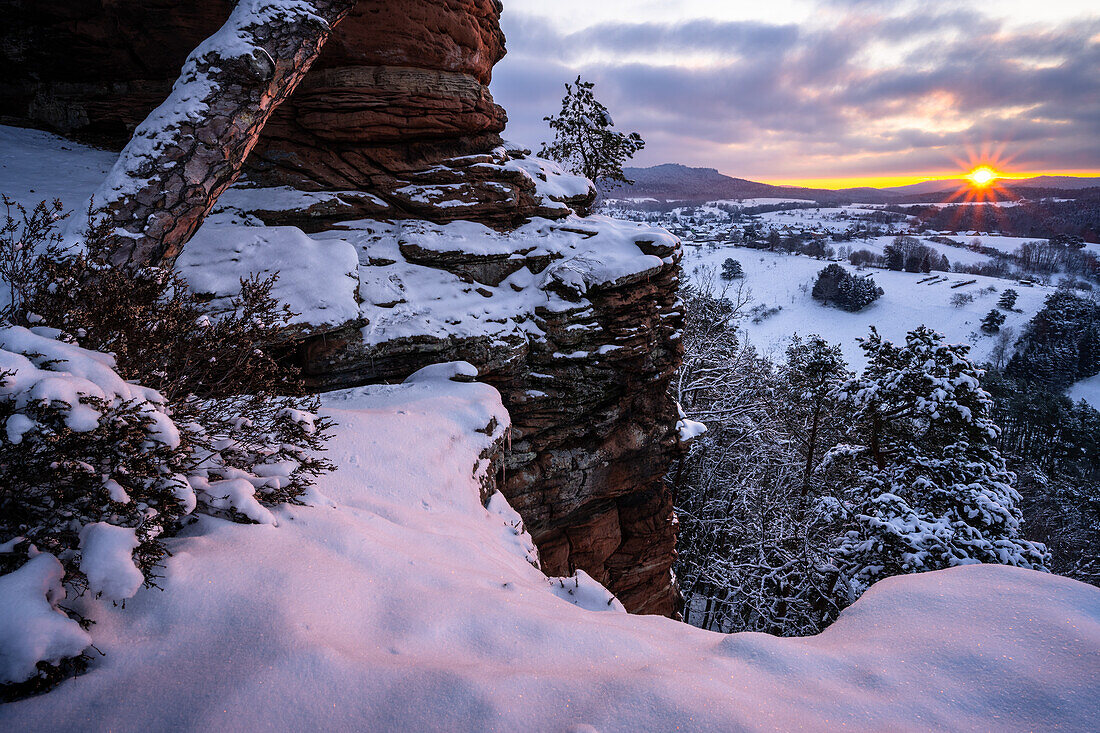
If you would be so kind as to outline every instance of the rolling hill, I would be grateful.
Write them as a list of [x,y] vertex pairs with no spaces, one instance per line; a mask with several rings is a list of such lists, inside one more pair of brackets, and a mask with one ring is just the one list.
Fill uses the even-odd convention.
[[[704,201],[748,199],[752,198],[805,199],[831,204],[852,203],[907,203],[941,197],[969,184],[963,179],[941,179],[882,189],[866,187],[831,190],[825,189],[779,186],[728,176],[712,168],[699,168],[670,163],[643,168],[627,167],[623,173],[635,183],[601,191],[605,198],[650,198],[666,201],[700,202]],[[1015,189],[1074,190],[1100,186],[1100,178],[1060,176],[1039,176],[1031,178],[1007,181],[1003,184],[1004,192],[994,197],[1013,199],[1021,195]]]

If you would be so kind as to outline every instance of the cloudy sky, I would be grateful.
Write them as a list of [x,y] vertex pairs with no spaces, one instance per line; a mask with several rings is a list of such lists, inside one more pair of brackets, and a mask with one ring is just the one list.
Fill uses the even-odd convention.
[[955,176],[973,160],[988,158],[1013,173],[1058,172],[1100,176],[1100,0],[751,0],[505,0],[502,21],[510,52],[495,70],[491,90],[510,115],[507,138],[535,147],[549,135],[540,118],[557,110],[565,83],[580,73],[596,84],[596,94],[611,110],[618,128],[640,132],[648,145],[635,159],[639,165],[673,162],[716,168],[729,175],[779,183],[902,183],[927,177]]

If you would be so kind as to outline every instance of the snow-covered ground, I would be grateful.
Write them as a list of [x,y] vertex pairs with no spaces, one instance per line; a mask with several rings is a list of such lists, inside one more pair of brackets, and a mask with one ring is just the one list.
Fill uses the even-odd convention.
[[905,207],[914,206],[930,206],[941,207],[968,206],[983,206],[987,205],[999,208],[1009,208],[1019,206],[1021,202],[1013,199],[1008,201],[964,201],[942,202],[906,203],[900,205]]
[[69,210],[85,203],[103,181],[117,158],[117,154],[87,147],[45,132],[0,125],[0,193],[30,209],[43,200],[60,199]]
[[723,206],[750,207],[783,204],[809,204],[816,203],[812,200],[792,198],[768,197],[759,197],[757,198],[735,199],[723,199],[707,202],[707,206]]
[[[859,274],[870,274],[885,293],[870,306],[856,313],[822,305],[810,296],[817,274],[829,263],[800,255],[789,255],[727,245],[718,247],[686,246],[683,266],[689,278],[703,277],[709,266],[716,275],[727,257],[740,261],[746,276],[728,283],[731,296],[740,285],[751,292],[750,308],[761,308],[755,315],[750,311],[742,324],[750,340],[762,350],[780,355],[792,335],[818,333],[829,341],[840,344],[848,361],[855,369],[864,366],[863,353],[855,339],[866,336],[873,325],[888,339],[901,342],[908,331],[923,323],[945,334],[951,342],[972,344],[972,357],[981,362],[989,359],[997,338],[980,332],[979,325],[986,314],[995,307],[1000,293],[1009,287],[1019,292],[1015,312],[1007,313],[1006,325],[1018,334],[1054,289],[1042,286],[1022,287],[1010,280],[953,273],[910,273],[868,268]],[[949,302],[957,293],[971,294],[975,300],[958,308]],[[755,322],[755,317],[776,307],[780,310]],[[713,280],[719,288],[726,283],[717,277]],[[971,281],[976,283],[956,288],[950,286]],[[856,268],[845,265],[848,270],[856,273]]]
[[1100,409],[1100,375],[1096,375],[1082,380],[1074,384],[1066,391],[1066,395],[1075,402],[1082,400],[1097,409]]
[[587,576],[549,580],[530,563],[531,543],[499,495],[485,509],[479,501],[481,453],[502,432],[506,415],[495,390],[481,384],[452,382],[443,366],[406,384],[355,389],[326,396],[326,411],[341,424],[329,454],[339,467],[319,487],[336,505],[276,509],[277,526],[235,524],[205,516],[172,541],[161,590],[142,590],[122,608],[86,597],[78,605],[92,620],[98,655],[88,674],[66,681],[48,694],[0,707],[0,728],[8,730],[325,730],[572,731],[832,729],[963,730],[1090,729],[1100,712],[1100,590],[1068,579],[1006,567],[970,566],[881,582],[816,638],[782,639],[760,634],[719,635],[663,618],[630,616]]
[[[361,388],[325,395],[325,411],[339,423],[329,455],[339,469],[321,479],[312,505],[275,508],[272,523],[242,525],[203,515],[172,540],[159,590],[142,589],[122,607],[87,595],[70,603],[95,623],[89,633],[98,650],[89,671],[45,695],[0,707],[0,730],[299,730],[568,730],[981,729],[1090,728],[1100,712],[1100,590],[1064,578],[1003,567],[976,565],[878,583],[820,636],[782,640],[759,634],[718,635],[663,618],[628,616],[611,594],[582,573],[550,580],[533,563],[537,556],[517,516],[497,494],[484,506],[480,498],[489,463],[483,452],[503,436],[508,419],[495,389],[450,379],[473,368],[443,365],[422,371],[403,384]],[[947,284],[916,286],[921,275],[873,272],[888,294],[861,315],[820,307],[809,298],[809,285],[823,262],[735,248],[689,249],[686,265],[740,259],[759,303],[784,309],[748,327],[757,344],[779,346],[789,333],[820,331],[855,357],[854,340],[874,321],[891,338],[922,321],[964,340],[996,296],[982,296],[970,308],[951,309]],[[72,208],[95,190],[114,158],[43,134],[0,127],[0,189],[27,204],[58,195]],[[384,223],[365,224],[354,232],[310,237],[308,257],[338,279],[354,265],[349,248],[394,247],[400,233]],[[56,587],[56,567],[35,567],[0,596],[0,639],[20,638],[8,625],[18,612],[55,622],[45,600]],[[646,264],[630,250],[630,225],[607,226],[609,261],[557,273],[577,287]],[[222,248],[212,238],[211,257],[258,257],[265,243],[289,252],[301,233],[289,228],[252,228],[257,238]],[[415,234],[422,245],[474,236],[467,246],[512,247],[508,236],[428,226]],[[1043,290],[1020,289],[1020,322],[1041,303]],[[330,313],[348,304],[350,284],[331,290]],[[540,234],[563,252],[574,246],[566,231]],[[383,296],[361,281],[367,306]],[[42,595],[34,609],[15,602],[36,592]],[[313,297],[293,288],[285,297]]]

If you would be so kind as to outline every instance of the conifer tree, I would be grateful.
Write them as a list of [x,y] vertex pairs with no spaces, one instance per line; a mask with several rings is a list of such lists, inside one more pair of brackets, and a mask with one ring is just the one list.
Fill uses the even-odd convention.
[[874,330],[861,342],[868,364],[862,374],[837,388],[832,396],[851,410],[851,443],[835,446],[822,461],[833,478],[844,488],[836,505],[836,517],[847,529],[834,553],[853,599],[874,582],[887,576],[980,562],[1044,569],[1047,559],[1046,547],[1021,538],[1019,496],[1012,484],[1015,479],[995,445],[1001,429],[992,420],[993,401],[979,384],[980,371],[967,359],[968,346],[947,344],[941,335],[922,325],[908,334],[902,347],[886,341]]
[[744,273],[740,262],[731,258],[727,258],[724,262],[722,267],[721,278],[725,280],[730,280],[743,277]]
[[585,81],[579,76],[573,84],[565,83],[566,91],[559,114],[543,118],[554,132],[554,140],[543,145],[539,155],[558,161],[575,173],[586,177],[594,183],[610,187],[633,183],[623,174],[623,164],[645,146],[638,132],[624,133],[613,131],[614,123],[608,109],[593,95],[594,83]]
[[983,332],[990,334],[997,333],[1000,329],[1006,319],[1006,315],[996,309],[992,309],[985,317],[982,322],[980,327]]
[[867,306],[883,294],[882,289],[877,286],[871,276],[854,276],[838,264],[834,263],[820,271],[810,296],[826,305],[833,304],[850,311],[858,311]]
[[1018,341],[1017,351],[1006,368],[1006,373],[1015,378],[1056,389],[1065,387],[1080,379],[1100,373],[1100,310],[1094,302],[1081,297],[1069,289],[1060,288],[1048,297],[1043,307],[1032,319]]
[[786,361],[779,366],[778,375],[786,408],[784,415],[792,423],[790,433],[799,437],[805,455],[802,495],[807,496],[813,471],[821,454],[820,446],[830,447],[837,442],[840,429],[841,410],[836,409],[832,396],[833,391],[850,376],[840,346],[830,344],[817,334],[804,339],[795,334],[786,351]]

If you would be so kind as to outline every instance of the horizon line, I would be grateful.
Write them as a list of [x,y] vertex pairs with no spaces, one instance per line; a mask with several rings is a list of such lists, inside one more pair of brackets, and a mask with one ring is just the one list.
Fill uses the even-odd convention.
[[[888,176],[849,176],[805,178],[772,178],[758,181],[773,186],[830,189],[861,188],[889,188],[938,181],[951,181],[965,178],[969,171],[942,172]],[[1100,178],[1100,169],[1065,169],[1059,170],[1015,171],[1000,173],[995,180],[1004,181],[1023,180],[1045,176],[1084,178]]]
[[[969,171],[943,171],[887,176],[854,176],[775,178],[756,178],[751,174],[741,175],[728,173],[714,166],[699,165],[665,162],[645,166],[637,165],[623,167],[642,169],[654,168],[666,165],[678,165],[683,167],[716,170],[720,175],[780,187],[828,189],[834,190],[852,188],[890,188],[936,181],[952,181],[966,178]],[[1044,170],[1021,170],[1000,172],[995,180],[1002,181],[1023,180],[1045,176],[1080,178],[1100,178],[1100,169],[1050,169]]]

